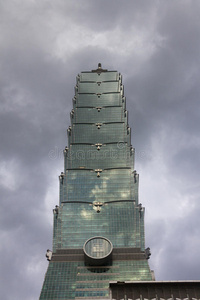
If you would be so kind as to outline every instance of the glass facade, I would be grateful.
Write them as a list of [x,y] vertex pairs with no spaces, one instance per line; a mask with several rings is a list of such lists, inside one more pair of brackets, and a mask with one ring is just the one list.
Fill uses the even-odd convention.
[[[73,102],[73,108],[71,112],[71,125],[68,129],[68,146],[64,151],[64,170],[59,177],[60,185],[60,203],[54,210],[53,249],[52,259],[49,264],[39,300],[54,299],[109,298],[109,282],[114,280],[123,281],[148,281],[153,279],[149,267],[145,250],[144,233],[144,209],[138,201],[138,192],[139,176],[134,169],[134,150],[131,145],[131,133],[128,123],[126,107],[126,100],[123,93],[122,76],[116,71],[109,71],[99,68],[90,72],[82,72],[77,77]],[[83,248],[85,244],[90,254],[104,257],[106,252],[113,247],[112,254],[108,260],[104,260],[97,266],[85,258]],[[90,240],[89,244],[85,243]]]

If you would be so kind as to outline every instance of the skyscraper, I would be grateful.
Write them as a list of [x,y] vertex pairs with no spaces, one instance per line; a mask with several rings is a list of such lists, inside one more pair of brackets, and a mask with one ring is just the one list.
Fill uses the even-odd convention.
[[153,274],[148,265],[148,259],[150,255],[149,248],[145,249],[144,225],[144,209],[138,199],[139,176],[134,168],[134,150],[131,144],[131,131],[128,125],[128,114],[126,110],[126,100],[124,96],[124,89],[122,83],[122,76],[116,71],[107,71],[99,64],[98,68],[89,72],[82,72],[77,76],[71,116],[71,125],[68,129],[68,145],[64,151],[64,170],[59,177],[60,185],[60,201],[53,211],[54,217],[53,240],[53,251],[48,251],[47,255],[49,264],[39,300],[50,299],[60,299],[99,298],[104,299],[109,298],[109,281],[153,281]]

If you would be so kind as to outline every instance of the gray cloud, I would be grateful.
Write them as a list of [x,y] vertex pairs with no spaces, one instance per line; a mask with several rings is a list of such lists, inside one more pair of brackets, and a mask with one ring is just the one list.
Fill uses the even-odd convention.
[[47,248],[51,248],[52,238],[52,209],[58,202],[58,175],[63,169],[62,149],[68,144],[66,130],[70,122],[69,113],[72,108],[71,100],[74,94],[75,78],[79,72],[96,68],[98,62],[102,62],[103,66],[110,70],[117,70],[122,73],[130,125],[132,129],[132,143],[136,150],[136,168],[140,175],[140,200],[146,208],[146,233],[147,245],[152,248],[151,268],[155,270],[156,280],[200,279],[198,252],[200,246],[199,237],[199,148],[200,144],[199,133],[199,91],[199,33],[200,29],[199,18],[200,6],[199,1],[124,1],[83,1],[58,1],[49,3],[45,1],[16,1],[9,0],[0,2],[1,36],[0,54],[1,58],[0,85],[0,146],[1,230],[2,284],[1,291],[2,299],[8,300],[13,299],[27,300],[38,299],[47,265],[44,255]]

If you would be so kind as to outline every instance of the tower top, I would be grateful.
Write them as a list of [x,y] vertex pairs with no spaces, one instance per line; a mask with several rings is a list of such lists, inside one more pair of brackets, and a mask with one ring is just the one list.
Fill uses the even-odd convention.
[[101,63],[98,63],[98,68],[96,70],[92,70],[92,72],[100,73],[103,72],[107,72],[107,69],[102,69],[102,67]]

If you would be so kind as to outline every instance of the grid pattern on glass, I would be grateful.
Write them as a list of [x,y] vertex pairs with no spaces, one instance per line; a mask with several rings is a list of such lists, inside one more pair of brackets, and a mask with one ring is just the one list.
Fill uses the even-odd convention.
[[115,92],[119,92],[120,90],[120,83],[117,81],[113,81],[108,82],[79,82],[78,87],[78,93],[97,93],[95,94],[102,93]]
[[140,260],[138,261],[113,261],[113,266],[89,268],[84,266],[84,262],[50,262],[45,278],[42,291],[41,290],[40,300],[56,299],[60,300],[73,299],[76,297],[97,297],[98,294],[109,298],[109,281],[142,280],[140,281],[151,280],[150,270],[146,260]]
[[111,80],[109,81],[118,80],[119,78],[119,74],[115,71],[113,72],[111,71],[107,72],[103,72],[98,74],[99,73],[91,72],[81,72],[79,77],[80,81],[97,81],[95,82],[102,81],[106,81]]
[[81,203],[77,202],[73,203],[63,203],[62,208],[61,208],[56,220],[57,225],[56,226],[58,230],[55,234],[55,247],[54,251],[59,248],[69,248],[71,249],[82,248],[85,242],[93,236],[102,236],[110,240],[114,247],[132,247],[141,248],[140,231],[140,223],[137,217],[135,206],[134,202],[125,202],[120,202],[109,203],[101,205],[99,214],[97,212],[95,203]]
[[125,122],[125,113],[122,107],[119,106],[115,107],[102,107],[98,106],[94,108],[76,108],[74,111],[73,123],[93,123],[104,122],[102,123],[109,122]]
[[74,99],[74,109],[77,105],[77,107],[97,107],[122,106],[122,102],[123,104],[125,101],[125,99],[122,99],[122,97],[120,93],[110,93],[106,94],[77,94],[76,99]]
[[102,172],[97,170],[68,170],[61,186],[61,201],[72,201],[76,200],[81,201],[103,201],[130,200],[135,200],[135,189],[134,176],[132,173],[131,169],[113,169],[111,170],[102,170]]
[[108,143],[124,141],[125,143],[127,140],[127,129],[125,125],[125,123],[113,123],[111,124],[106,123],[102,124],[74,124],[72,128],[72,143],[94,143],[92,144],[101,143]]
[[[144,280],[151,280],[151,274],[148,272],[150,271],[147,260],[125,260],[115,261],[112,262],[112,266],[90,267],[85,267],[79,264],[77,268],[77,279],[78,283],[86,286],[92,288],[96,281],[102,282],[105,284],[107,279],[108,281],[117,280],[130,280]],[[101,287],[107,287],[105,285]]]
[[49,265],[45,278],[45,279],[42,291],[41,290],[40,300],[53,299],[58,299],[62,300],[67,299],[71,299],[75,298],[75,290],[76,286],[75,285],[77,273],[77,267],[78,263],[74,262],[62,263],[54,263],[50,262]]
[[65,158],[66,162],[66,169],[80,168],[93,169],[93,170],[98,169],[103,169],[114,168],[134,166],[131,165],[130,148],[125,144],[119,144],[115,143],[113,144],[108,144],[100,145],[102,144],[93,145],[81,144],[83,145],[78,144],[70,145],[70,147]]

